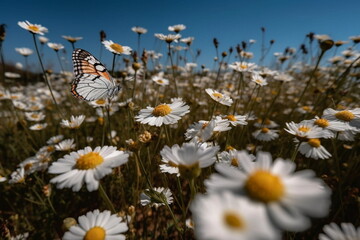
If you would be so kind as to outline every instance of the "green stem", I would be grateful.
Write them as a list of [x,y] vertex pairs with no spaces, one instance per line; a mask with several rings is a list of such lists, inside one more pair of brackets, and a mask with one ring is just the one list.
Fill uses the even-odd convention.
[[300,146],[301,142],[299,142],[295,149],[295,150],[292,155],[291,160],[293,162],[295,162],[296,157]]
[[178,96],[178,90],[176,81],[175,74],[174,66],[171,52],[171,46],[169,42],[168,47],[168,51],[171,64],[171,65],[173,80],[175,88],[176,95]]
[[116,213],[116,211],[113,204],[108,196],[105,191],[101,184],[99,184],[99,193],[102,198],[105,202],[107,206],[111,211],[112,213]]
[[35,47],[37,54],[41,67],[45,81],[45,82],[47,85],[51,94],[51,96],[53,100],[55,105],[59,112],[62,117],[64,117],[63,114],[60,109],[53,94],[53,92],[49,81],[46,74],[41,58],[38,48],[37,43],[35,36],[35,34],[31,34],[33,35],[33,39],[35,46]]
[[57,56],[57,58],[59,62],[61,70],[63,73],[65,72],[62,64],[61,61],[58,51],[55,51]]

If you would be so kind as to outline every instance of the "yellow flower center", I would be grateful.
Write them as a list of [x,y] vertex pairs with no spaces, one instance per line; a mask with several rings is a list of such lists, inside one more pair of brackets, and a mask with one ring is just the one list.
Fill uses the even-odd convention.
[[238,160],[236,158],[232,158],[231,161],[231,165],[236,166],[234,167],[238,167]]
[[255,82],[259,84],[262,84],[264,82],[260,79],[256,79]]
[[37,32],[39,31],[39,27],[38,27],[34,25],[30,25],[29,27],[28,25],[28,28],[30,31]]
[[226,146],[226,151],[236,150],[235,149],[235,148],[231,146]]
[[32,116],[30,117],[34,118],[38,118],[39,116],[39,115],[34,113],[30,115]]
[[201,172],[201,168],[199,167],[199,163],[197,162],[191,165],[181,165],[183,164],[178,165],[179,171],[181,176],[187,179],[191,179],[195,178],[199,176]]
[[314,139],[310,139],[308,140],[308,144],[313,147],[317,148],[321,146],[321,143],[319,139],[315,138]]
[[232,229],[237,230],[241,230],[245,228],[245,225],[243,219],[237,214],[233,212],[228,211],[224,213],[224,221],[226,225],[227,226]]
[[53,146],[47,146],[46,150],[48,151],[46,152],[51,152],[55,151],[55,147]]
[[110,45],[111,48],[117,52],[120,53],[124,52],[124,49],[123,48],[120,44],[114,43]]
[[212,95],[216,98],[221,98],[224,96],[220,93],[213,93]]
[[242,69],[247,69],[249,67],[247,65],[243,64],[241,64],[240,67]]
[[168,164],[169,166],[173,167],[177,167],[179,166],[175,163],[171,161],[169,161]]
[[301,132],[307,132],[311,129],[310,128],[305,126],[302,126],[297,129]]
[[269,131],[269,129],[267,128],[262,128],[261,131],[263,133],[268,133]]
[[82,170],[86,170],[95,168],[99,165],[104,161],[103,157],[96,152],[89,152],[88,154],[82,155],[77,159],[76,164],[76,168]]
[[329,124],[328,120],[324,119],[319,119],[315,120],[314,124],[319,126],[323,128],[325,128],[329,126]]
[[102,105],[105,104],[106,100],[105,102],[105,99],[98,99],[97,101],[96,99],[96,104]]
[[355,115],[351,112],[347,110],[343,110],[345,111],[341,111],[335,114],[335,117],[343,121],[347,121],[348,122],[354,119],[355,117]]
[[168,115],[168,114],[172,112],[172,110],[167,104],[163,104],[161,105],[160,105],[154,108],[153,112],[152,113],[153,115],[157,117],[162,116]]
[[310,111],[311,110],[309,106],[303,106],[302,109],[306,111]]
[[27,171],[31,169],[33,165],[33,163],[28,163],[24,166],[24,170]]
[[41,129],[39,130],[43,129],[43,125],[39,125],[41,124],[37,125],[36,126],[35,128],[37,129]]
[[84,240],[104,240],[106,236],[106,230],[105,232],[104,228],[96,226],[88,230],[85,235],[83,239]]
[[163,80],[159,79],[159,80],[156,81],[161,84],[164,83]]
[[227,115],[227,117],[226,118],[230,121],[236,121],[237,120],[235,116],[233,115]]
[[207,127],[209,123],[203,123],[202,128],[203,129],[205,129]]
[[250,175],[245,184],[245,188],[248,193],[252,198],[261,202],[268,203],[273,201],[277,201],[283,197],[284,193],[284,186],[280,178],[274,175],[267,171],[263,170],[259,170]]

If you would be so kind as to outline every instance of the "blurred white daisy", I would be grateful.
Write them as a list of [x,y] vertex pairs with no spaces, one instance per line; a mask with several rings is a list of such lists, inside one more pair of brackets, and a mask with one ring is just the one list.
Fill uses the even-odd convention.
[[175,99],[169,104],[161,104],[155,107],[148,107],[145,109],[140,110],[139,114],[135,117],[136,121],[140,122],[143,124],[148,124],[151,126],[156,126],[158,127],[164,124],[167,125],[176,123],[180,120],[182,116],[189,112],[189,106],[180,99]]
[[259,205],[245,198],[241,198],[232,194],[231,192],[225,192],[220,194],[212,194],[204,195],[198,194],[195,198],[190,207],[194,224],[195,235],[197,239],[215,239],[238,240],[261,240],[266,239],[271,240],[280,239],[280,232],[274,227],[266,213],[266,209],[259,207]]
[[255,163],[244,158],[242,162],[242,169],[234,168],[224,164],[216,164],[215,168],[220,174],[212,174],[209,179],[204,182],[208,192],[216,192],[230,190],[244,197],[248,198],[264,207],[269,217],[279,229],[290,231],[302,231],[310,227],[311,222],[308,216],[313,217],[322,217],[327,216],[331,202],[330,197],[331,193],[330,189],[325,185],[321,179],[316,178],[315,173],[311,170],[305,170],[294,172],[296,168],[296,163],[278,158],[273,162],[270,154],[266,152],[258,152]]
[[65,47],[61,44],[57,43],[49,43],[51,42],[47,43],[48,47],[52,48],[53,50],[57,52],[58,51],[64,48]]
[[67,128],[74,129],[79,128],[85,119],[85,115],[75,116],[72,115],[70,118],[70,122],[69,120],[62,120],[61,123],[60,123],[63,128]]
[[52,144],[56,144],[63,140],[64,136],[62,135],[57,135],[52,137],[46,142],[46,143],[50,145]]
[[116,214],[111,214],[111,212],[107,210],[101,212],[97,209],[89,212],[85,215],[80,216],[78,219],[79,224],[72,226],[64,235],[62,239],[65,240],[80,240],[84,239],[98,240],[102,239],[117,240],[124,240],[127,238],[123,233],[127,231],[128,227],[123,218],[120,217]]
[[17,236],[11,236],[9,240],[24,240],[28,239],[29,235],[29,234],[27,231],[26,233],[15,235]]
[[319,234],[319,240],[359,240],[360,238],[360,227],[355,228],[353,224],[351,223],[341,223],[340,227],[336,223],[332,223],[325,225],[323,229],[324,233]]
[[[162,149],[160,153],[162,157],[162,162],[166,164],[164,165],[170,167],[168,173],[172,174],[176,173],[180,173],[181,177],[190,178],[198,177],[201,172],[201,168],[205,168],[213,164],[216,160],[216,155],[219,149],[219,146],[209,146],[205,143],[201,143],[189,142],[189,143],[185,143],[180,147],[177,143],[171,147],[166,146]],[[167,170],[165,167],[161,170]]]
[[55,149],[58,151],[69,151],[75,149],[76,145],[75,143],[74,145],[74,139],[66,139],[64,140],[59,143],[55,145]]
[[44,44],[48,42],[49,40],[49,39],[43,36],[39,36],[38,38],[41,44]]
[[206,93],[215,101],[223,105],[230,106],[233,102],[233,101],[230,97],[215,90],[208,88],[209,89],[205,89]]
[[77,42],[78,41],[83,39],[83,37],[77,37],[67,36],[63,35],[62,38],[66,39],[68,42],[73,43]]
[[230,68],[238,72],[250,72],[252,71],[257,67],[255,63],[241,62],[235,62],[231,64],[229,64],[229,68]]
[[230,114],[228,115],[221,116],[223,117],[221,118],[227,119],[232,126],[245,125],[249,124],[246,122],[247,116],[243,115],[239,115],[233,114],[235,115]]
[[178,39],[182,38],[180,34],[170,34],[166,35],[159,33],[157,33],[153,35],[155,36],[155,37],[168,43],[169,44],[173,42],[178,42]]
[[147,29],[146,29],[142,27],[134,26],[136,27],[132,27],[131,30],[136,33],[140,35],[140,34],[144,34],[147,33]]
[[48,32],[48,30],[47,28],[42,26],[38,24],[32,24],[28,21],[19,21],[18,24],[20,27],[34,34],[37,34],[44,35],[44,33]]
[[19,168],[18,168],[13,172],[11,173],[9,181],[9,184],[20,183],[24,183],[25,181],[25,177],[26,177],[25,173],[25,169],[21,167]]
[[153,206],[157,208],[160,206],[164,206],[166,201],[169,206],[173,202],[173,198],[170,189],[161,187],[156,187],[152,190],[148,189],[143,190],[145,191],[140,194],[140,202],[142,206],[144,206],[148,205]]
[[29,127],[30,130],[37,131],[45,129],[47,127],[47,123],[39,123],[35,124]]
[[125,164],[128,160],[129,155],[125,152],[116,150],[116,147],[108,146],[97,147],[93,150],[89,147],[70,153],[59,159],[50,166],[48,171],[52,174],[61,174],[53,178],[52,178],[50,182],[56,184],[58,188],[72,188],[73,191],[79,191],[83,184],[86,183],[88,191],[93,191],[98,189],[99,185],[99,180],[112,172],[112,168]]
[[221,117],[217,117],[215,118],[214,118],[210,121],[201,120],[189,126],[185,133],[186,140],[190,140],[204,142],[208,141],[210,139],[215,135],[221,132],[223,132],[227,131],[231,129],[230,125],[230,121],[227,119],[222,119]]
[[263,128],[256,130],[252,133],[252,136],[256,139],[260,141],[264,141],[266,142],[271,141],[279,137],[279,133],[278,135],[279,130],[276,130],[263,127]]
[[227,164],[227,165],[239,168],[242,168],[242,162],[245,158],[251,161],[255,160],[256,158],[253,154],[249,154],[244,150],[238,151],[240,150],[233,149],[232,150],[226,151],[221,152],[219,155],[219,162],[222,163]]
[[159,85],[163,86],[168,85],[169,85],[169,80],[163,77],[164,73],[165,72],[161,72],[156,75],[152,76],[152,80]]
[[179,33],[181,31],[185,30],[186,28],[186,26],[182,24],[176,24],[178,25],[169,26],[168,29],[170,31],[174,31],[172,32]]
[[45,114],[42,112],[25,112],[25,116],[28,121],[41,121],[45,119]]
[[115,54],[117,54],[130,55],[132,50],[131,48],[127,46],[123,46],[117,43],[115,43],[111,40],[106,40],[101,43],[106,47],[106,49]]
[[23,56],[27,57],[28,56],[32,54],[33,54],[33,50],[32,50],[28,48],[15,48],[16,52],[17,52]]
[[266,80],[267,79],[265,79],[257,72],[253,72],[251,76],[251,81],[255,83],[255,84],[260,86],[264,86],[268,84]]

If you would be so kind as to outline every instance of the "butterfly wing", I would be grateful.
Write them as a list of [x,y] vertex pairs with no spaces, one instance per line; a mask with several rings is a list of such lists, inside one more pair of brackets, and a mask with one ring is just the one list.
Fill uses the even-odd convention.
[[118,89],[106,68],[106,67],[91,54],[83,49],[75,49],[72,56],[74,68],[75,79],[71,85],[71,92],[78,98],[90,101],[105,97],[109,97],[116,91],[113,89]]

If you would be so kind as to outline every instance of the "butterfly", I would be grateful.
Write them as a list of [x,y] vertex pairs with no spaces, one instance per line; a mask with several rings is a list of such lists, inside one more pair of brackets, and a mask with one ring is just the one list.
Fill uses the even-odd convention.
[[74,68],[74,72],[75,78],[71,84],[71,90],[72,94],[76,97],[87,101],[91,101],[96,100],[102,98],[111,98],[117,94],[121,88],[120,86],[116,84],[114,79],[113,79],[104,65],[91,54],[85,50],[81,49],[75,49],[73,52],[72,57]]

